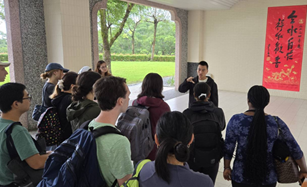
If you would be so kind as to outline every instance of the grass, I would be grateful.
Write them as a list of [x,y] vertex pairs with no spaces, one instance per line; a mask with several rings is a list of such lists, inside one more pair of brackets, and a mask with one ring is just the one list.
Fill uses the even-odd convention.
[[162,77],[170,76],[174,76],[175,72],[175,62],[158,62],[144,61],[140,62],[136,61],[131,61],[127,62],[123,61],[113,61],[111,62],[112,70],[112,75],[122,77],[127,79],[127,84],[131,84],[139,82],[141,82],[148,73],[157,73]]
[[[112,75],[122,77],[127,79],[127,84],[131,84],[139,82],[141,82],[148,73],[157,73],[162,77],[170,76],[174,76],[175,72],[175,62],[158,62],[144,61],[140,62],[136,61],[113,61],[111,62],[112,68]],[[9,74],[6,77],[5,81],[0,83],[0,86],[10,81],[10,77]],[[9,72],[9,67],[6,67],[7,71]]]

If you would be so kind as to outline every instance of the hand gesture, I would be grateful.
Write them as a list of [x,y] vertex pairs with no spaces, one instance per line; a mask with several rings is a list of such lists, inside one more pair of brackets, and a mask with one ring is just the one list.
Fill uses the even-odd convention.
[[193,77],[189,77],[189,79],[188,77],[186,81],[189,82],[190,82],[194,84],[196,83],[193,81]]

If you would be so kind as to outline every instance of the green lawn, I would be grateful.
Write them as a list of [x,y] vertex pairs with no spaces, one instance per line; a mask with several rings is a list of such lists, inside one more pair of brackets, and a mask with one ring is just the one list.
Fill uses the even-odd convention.
[[111,62],[112,68],[112,75],[122,77],[127,79],[127,84],[135,83],[137,82],[141,82],[145,76],[149,73],[154,72],[152,73],[157,73],[163,77],[170,76],[174,76],[175,72],[175,62],[154,62],[148,61],[144,62],[131,61],[127,62],[121,61],[113,61]]
[[[122,77],[127,79],[127,84],[133,84],[131,83],[141,82],[143,79],[147,74],[152,72],[160,74],[163,77],[170,76],[174,76],[175,72],[175,62],[158,62],[144,61],[140,62],[134,61],[113,61],[111,62],[112,68],[112,75]],[[5,83],[9,82],[10,78],[9,73],[6,77],[6,78],[5,82],[0,83],[0,86]],[[9,67],[6,67],[7,71],[9,72]]]

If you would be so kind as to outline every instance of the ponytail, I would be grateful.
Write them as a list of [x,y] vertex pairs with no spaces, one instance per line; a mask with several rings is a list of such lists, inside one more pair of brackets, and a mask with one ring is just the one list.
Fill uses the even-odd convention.
[[170,173],[167,165],[167,159],[169,154],[173,148],[176,142],[174,139],[168,138],[161,142],[161,143],[157,151],[156,156],[155,163],[155,167],[157,175],[169,184],[170,182]]
[[156,155],[155,163],[155,167],[157,175],[169,184],[170,182],[170,172],[168,166],[167,160],[169,156],[173,155],[179,162],[186,162],[189,158],[190,153],[188,144],[190,143],[192,136],[193,131],[193,127],[190,123],[186,116],[179,112],[175,111],[176,112],[168,112],[161,116],[158,122],[157,121],[156,132],[157,138],[160,143]]
[[40,78],[43,80],[48,79],[46,78],[51,78],[54,72],[58,71],[60,69],[54,69],[47,72],[43,72],[45,73],[40,74]]
[[264,108],[266,107],[269,102],[270,98],[269,92],[262,86],[253,86],[248,93],[248,100],[252,105],[256,109],[252,120],[248,134],[247,140],[246,153],[246,160],[244,160],[244,173],[245,177],[249,183],[256,184],[260,184],[265,180],[268,173],[267,166],[267,152],[268,148],[267,141],[267,124],[265,118]]
[[76,83],[76,81],[78,74],[74,72],[70,72],[66,73],[63,77],[61,81],[60,79],[55,87],[54,92],[50,95],[50,99],[54,99],[56,97],[61,94],[61,92],[70,90],[71,89],[71,85],[75,85]]
[[58,84],[57,84],[54,89],[53,93],[49,96],[50,99],[54,99],[55,98],[59,95],[61,94],[61,89],[60,89]]
[[189,158],[190,153],[188,145],[185,145],[181,142],[171,138],[166,138],[168,139],[163,140],[159,147],[159,148],[156,155],[155,163],[155,167],[157,175],[169,184],[170,182],[170,173],[167,165],[168,165],[167,161],[169,154],[173,154],[178,161],[181,162],[186,162]]

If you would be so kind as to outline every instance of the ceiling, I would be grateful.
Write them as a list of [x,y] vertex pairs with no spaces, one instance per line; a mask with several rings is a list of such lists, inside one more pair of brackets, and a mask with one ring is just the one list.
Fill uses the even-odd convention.
[[150,1],[162,4],[174,7],[187,10],[212,10],[229,9],[237,3],[238,2],[243,0],[147,0]]

